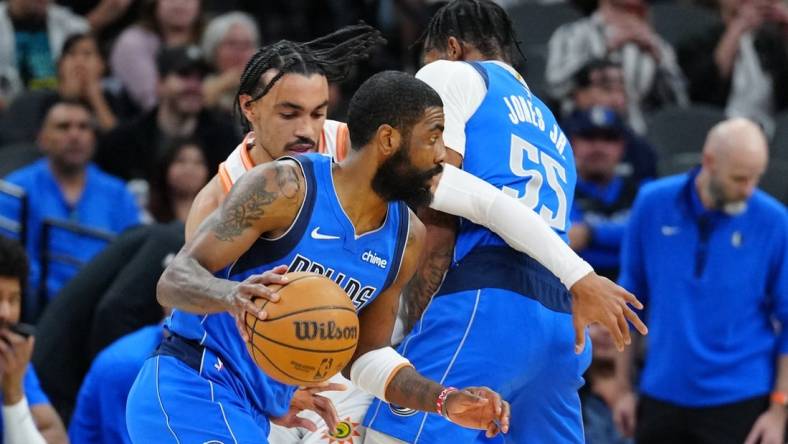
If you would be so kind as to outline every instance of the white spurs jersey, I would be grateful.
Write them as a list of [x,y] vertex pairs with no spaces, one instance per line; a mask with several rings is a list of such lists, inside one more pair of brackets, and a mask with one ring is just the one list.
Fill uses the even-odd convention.
[[[229,192],[235,182],[247,171],[256,166],[249,152],[254,145],[254,132],[249,132],[238,146],[231,153],[225,161],[221,163],[218,170],[221,183],[225,193]],[[318,152],[331,157],[336,161],[341,161],[345,156],[349,148],[348,143],[348,128],[346,123],[326,119],[318,146]]]

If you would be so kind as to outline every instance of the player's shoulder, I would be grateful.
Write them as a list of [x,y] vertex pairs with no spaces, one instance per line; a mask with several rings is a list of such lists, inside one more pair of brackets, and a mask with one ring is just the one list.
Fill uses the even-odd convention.
[[347,123],[339,121],[330,119],[326,119],[324,122],[323,129],[325,131],[336,131],[340,129],[340,128],[347,127]]
[[436,81],[445,82],[456,82],[466,79],[469,81],[477,81],[481,78],[480,75],[472,65],[466,62],[460,61],[438,60],[430,63],[422,67],[416,74],[416,78],[431,84]]
[[290,199],[304,194],[304,173],[300,164],[306,156],[299,156],[299,160],[287,157],[282,158],[255,166],[246,172],[233,186],[230,194],[237,193],[243,194],[252,191],[266,194],[269,198],[284,197]]

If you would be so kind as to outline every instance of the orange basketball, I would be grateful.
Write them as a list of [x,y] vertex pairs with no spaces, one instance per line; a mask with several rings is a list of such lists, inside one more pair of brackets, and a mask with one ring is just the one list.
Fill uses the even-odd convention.
[[267,312],[267,318],[262,321],[246,312],[245,321],[249,338],[247,349],[258,366],[275,380],[292,385],[310,385],[322,382],[332,377],[346,366],[356,349],[359,332],[359,324],[354,305],[344,290],[333,281],[319,274],[302,272],[286,274],[290,282],[284,286],[268,286],[279,293],[280,300],[274,304],[263,298],[255,299],[255,304]]

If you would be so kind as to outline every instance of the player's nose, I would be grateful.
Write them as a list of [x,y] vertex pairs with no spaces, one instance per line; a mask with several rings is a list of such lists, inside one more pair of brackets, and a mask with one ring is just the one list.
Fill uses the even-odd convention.
[[442,138],[435,145],[435,163],[438,164],[442,163],[445,161],[446,153],[446,149],[444,144]]

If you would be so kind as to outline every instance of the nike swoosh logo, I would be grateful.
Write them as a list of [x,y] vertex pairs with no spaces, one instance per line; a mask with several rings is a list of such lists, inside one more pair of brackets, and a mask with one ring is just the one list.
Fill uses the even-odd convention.
[[678,233],[679,229],[678,227],[670,226],[662,226],[661,231],[664,236],[670,236],[674,235]]
[[341,238],[339,236],[327,235],[319,233],[319,228],[321,227],[317,227],[311,232],[311,236],[313,239],[320,240],[336,240]]

